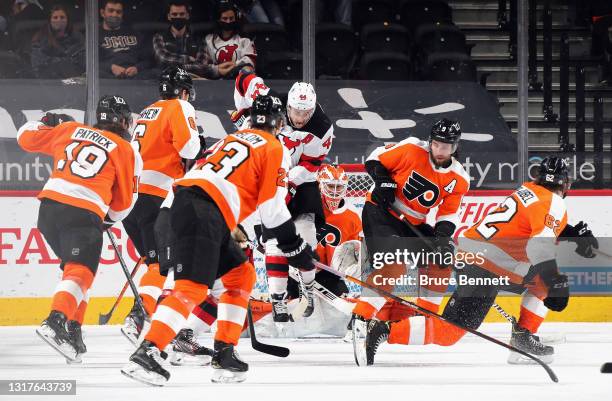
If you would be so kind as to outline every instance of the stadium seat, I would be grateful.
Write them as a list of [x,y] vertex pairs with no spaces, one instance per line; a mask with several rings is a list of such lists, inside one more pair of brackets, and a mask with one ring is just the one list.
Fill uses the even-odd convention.
[[244,25],[243,30],[243,35],[253,39],[258,53],[264,55],[269,52],[289,51],[288,35],[282,26],[276,24],[266,23],[254,23]]
[[300,53],[288,52],[280,52],[276,53],[271,53],[266,56],[266,61],[265,68],[260,68],[259,62],[257,69],[259,74],[266,79],[275,79],[298,80],[302,78],[302,56]]
[[409,48],[410,41],[408,31],[404,26],[397,24],[375,23],[365,25],[362,30],[361,35],[361,45],[364,52],[406,52]]
[[440,23],[452,23],[452,10],[446,2],[441,0],[401,0],[399,7],[400,22],[414,33],[418,27],[423,24]]
[[357,48],[357,41],[354,33],[350,27],[342,24],[321,24],[316,26],[315,52],[316,50],[316,76],[324,75],[329,76],[347,78],[349,71],[354,63],[356,58]]
[[437,81],[466,81],[477,82],[477,73],[475,65],[469,56],[463,53],[449,52],[451,53],[437,53],[431,54],[428,58],[427,63],[421,76],[424,80]]
[[416,31],[415,36],[415,44],[421,52],[428,54],[439,52],[462,52],[469,53],[465,35],[460,29],[453,25],[443,24],[427,24],[419,26]]
[[372,80],[390,81],[409,80],[411,77],[411,67],[410,58],[406,55],[401,53],[381,52],[367,53],[363,55],[361,61],[360,74],[363,79]]
[[358,31],[366,24],[371,23],[383,22],[392,23],[395,17],[393,13],[393,1],[389,0],[357,0],[352,2],[352,23],[354,28]]
[[21,59],[16,53],[9,51],[0,51],[0,79],[11,78],[18,78],[22,77],[22,72],[24,68],[24,65]]

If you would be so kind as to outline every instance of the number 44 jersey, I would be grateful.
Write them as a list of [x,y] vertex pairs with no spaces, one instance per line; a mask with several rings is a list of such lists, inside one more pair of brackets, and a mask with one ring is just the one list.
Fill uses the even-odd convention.
[[129,213],[137,196],[138,179],[142,170],[142,160],[135,148],[127,141],[115,133],[91,127],[75,122],[67,122],[54,127],[49,127],[39,122],[28,122],[19,129],[17,138],[19,145],[28,152],[39,152],[53,157],[53,170],[38,198],[47,198],[55,201],[91,211],[104,219],[106,215],[114,221],[120,221]]

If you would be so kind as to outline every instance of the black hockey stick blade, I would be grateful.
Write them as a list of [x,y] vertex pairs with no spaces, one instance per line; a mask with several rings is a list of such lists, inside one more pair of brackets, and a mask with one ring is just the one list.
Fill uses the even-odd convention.
[[608,362],[603,364],[600,371],[601,371],[601,373],[609,374],[612,373],[612,362]]
[[252,348],[256,351],[282,358],[286,357],[290,354],[290,350],[288,348],[259,342],[256,337],[252,313],[250,305],[250,301],[247,310],[247,316],[249,331],[251,342]]
[[424,315],[437,318],[472,334],[510,350],[531,359],[544,368],[553,382],[557,383],[559,380],[555,373],[548,365],[538,358],[513,346],[478,331],[461,325],[449,320],[443,316],[425,309],[414,303],[403,299],[391,293],[369,284],[354,277],[334,269],[313,259],[313,262],[316,267],[329,272],[338,276],[375,292],[384,297],[392,299],[400,303],[410,307],[416,311]]

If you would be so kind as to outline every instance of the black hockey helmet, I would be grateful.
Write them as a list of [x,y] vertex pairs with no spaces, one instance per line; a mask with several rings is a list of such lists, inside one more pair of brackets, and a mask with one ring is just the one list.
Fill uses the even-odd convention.
[[[123,97],[114,95],[104,95],[99,100],[96,111],[97,125],[111,127],[116,126],[116,129],[109,129],[129,140],[129,128],[132,124],[132,117],[130,108],[126,101]],[[122,126],[122,122],[126,122],[128,127],[125,131]],[[117,130],[121,130],[121,132],[116,132]]]
[[165,67],[159,79],[159,88],[160,96],[165,99],[175,98],[179,96],[182,90],[187,90],[189,93],[189,101],[194,101],[196,97],[195,90],[193,86],[193,81],[191,75],[185,70],[176,66]]
[[284,122],[284,112],[281,100],[277,97],[269,95],[259,95],[254,101],[250,111],[251,127],[256,128],[260,127],[265,128],[276,128],[280,120]]
[[429,137],[429,141],[435,140],[439,142],[448,143],[456,145],[458,144],[461,136],[461,129],[460,125],[458,121],[453,121],[445,118],[436,122],[433,126]]
[[570,181],[569,176],[569,167],[565,159],[559,157],[551,156],[543,159],[540,164],[535,181],[539,185],[547,187],[560,187],[564,185],[569,185]]

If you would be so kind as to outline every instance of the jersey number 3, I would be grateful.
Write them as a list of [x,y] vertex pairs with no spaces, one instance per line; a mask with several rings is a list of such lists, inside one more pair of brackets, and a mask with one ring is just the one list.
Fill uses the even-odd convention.
[[[228,142],[221,148],[214,151],[213,155],[209,156],[210,161],[203,166],[201,170],[210,169],[218,175],[226,179],[249,157],[250,153],[249,147],[239,142]],[[217,161],[211,161],[219,158],[215,156],[220,152],[225,154]]]

